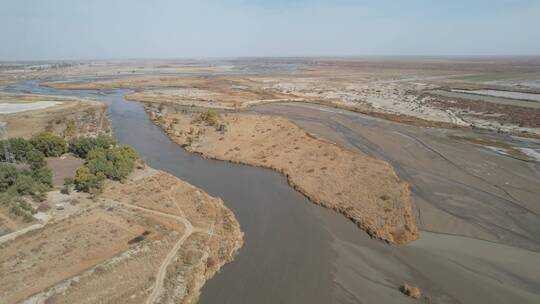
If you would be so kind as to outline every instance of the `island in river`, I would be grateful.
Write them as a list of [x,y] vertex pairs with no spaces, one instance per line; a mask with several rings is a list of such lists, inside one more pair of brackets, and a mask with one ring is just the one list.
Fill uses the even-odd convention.
[[418,232],[412,210],[412,204],[408,185],[399,179],[389,164],[360,153],[356,153],[320,139],[315,138],[284,118],[268,116],[233,113],[217,114],[212,111],[189,113],[166,108],[159,109],[147,107],[151,117],[160,126],[178,143],[190,151],[200,153],[205,157],[224,160],[273,169],[287,176],[289,183],[315,203],[342,213],[373,237],[394,244],[403,244],[418,238]]

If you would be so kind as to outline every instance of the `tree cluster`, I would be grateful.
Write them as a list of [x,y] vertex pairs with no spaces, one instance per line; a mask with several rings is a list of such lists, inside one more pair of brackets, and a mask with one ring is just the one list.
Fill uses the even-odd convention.
[[77,171],[75,179],[75,187],[79,190],[92,193],[100,193],[105,179],[122,180],[128,176],[133,170],[135,165],[135,161],[139,158],[136,152],[133,148],[126,146],[121,147],[97,148],[90,150],[87,154],[87,160],[86,164],[80,167]]
[[59,156],[69,151],[79,157],[86,159],[86,164],[77,170],[75,181],[70,179],[69,184],[74,184],[78,190],[94,193],[100,192],[105,179],[123,180],[133,169],[135,161],[139,158],[137,154],[131,147],[117,147],[115,140],[110,137],[102,135],[95,137],[78,137],[66,142],[63,138],[47,132],[37,134],[30,139],[18,138],[12,138],[0,141],[0,204],[7,207],[15,214],[21,216],[27,220],[31,220],[35,211],[24,197],[29,196],[36,201],[43,201],[46,197],[46,192],[52,188],[52,171],[46,167],[46,157],[52,157]]

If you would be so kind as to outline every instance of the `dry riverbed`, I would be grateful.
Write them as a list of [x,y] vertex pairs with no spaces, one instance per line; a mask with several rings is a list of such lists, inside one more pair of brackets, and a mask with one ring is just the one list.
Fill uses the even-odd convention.
[[195,113],[191,114],[165,110],[157,113],[148,108],[152,119],[165,130],[173,140],[190,151],[200,153],[206,157],[248,164],[273,169],[287,176],[289,183],[316,203],[335,210],[346,216],[373,237],[394,244],[402,244],[414,240],[419,236],[414,219],[408,185],[399,179],[390,165],[383,161],[376,160],[363,154],[353,152],[311,136],[284,118],[256,115],[232,113],[217,115],[213,118],[206,117],[210,112]]

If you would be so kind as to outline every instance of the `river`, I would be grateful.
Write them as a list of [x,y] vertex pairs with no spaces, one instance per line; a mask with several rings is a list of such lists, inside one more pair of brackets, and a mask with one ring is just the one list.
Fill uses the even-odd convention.
[[204,285],[200,303],[415,303],[397,290],[404,281],[420,286],[432,303],[506,303],[510,302],[533,303],[540,300],[540,277],[540,255],[536,252],[471,238],[422,231],[421,239],[405,246],[390,246],[378,241],[372,240],[352,223],[340,215],[312,204],[303,196],[289,187],[284,177],[270,170],[204,159],[197,155],[188,153],[169,139],[162,130],[150,122],[142,103],[125,101],[124,96],[128,91],[121,90],[99,93],[90,91],[58,90],[38,86],[38,82],[31,81],[5,87],[5,91],[99,98],[108,104],[110,117],[119,143],[133,146],[150,166],[166,171],[204,190],[214,196],[221,197],[238,219],[245,234],[245,243],[236,259]]

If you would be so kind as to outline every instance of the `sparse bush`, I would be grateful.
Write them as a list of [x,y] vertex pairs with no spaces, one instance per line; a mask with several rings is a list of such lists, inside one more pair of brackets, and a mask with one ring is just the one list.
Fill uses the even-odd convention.
[[219,124],[217,128],[215,129],[219,132],[223,132],[222,133],[226,132],[226,125],[224,124]]
[[216,112],[212,110],[207,110],[207,111],[199,113],[199,114],[195,116],[191,123],[195,123],[204,122],[208,125],[211,126],[215,126],[219,123],[218,116]]
[[421,298],[421,291],[419,288],[415,287],[412,286],[406,283],[401,286],[400,287],[400,291],[406,295],[415,299],[417,299]]
[[74,179],[70,177],[66,177],[65,179],[64,177],[64,193],[66,194],[70,194],[71,192],[71,190],[74,184]]
[[65,130],[63,132],[63,136],[67,138],[71,138],[75,136],[76,134],[76,129],[75,122],[72,120],[68,120],[70,121],[67,121]]

